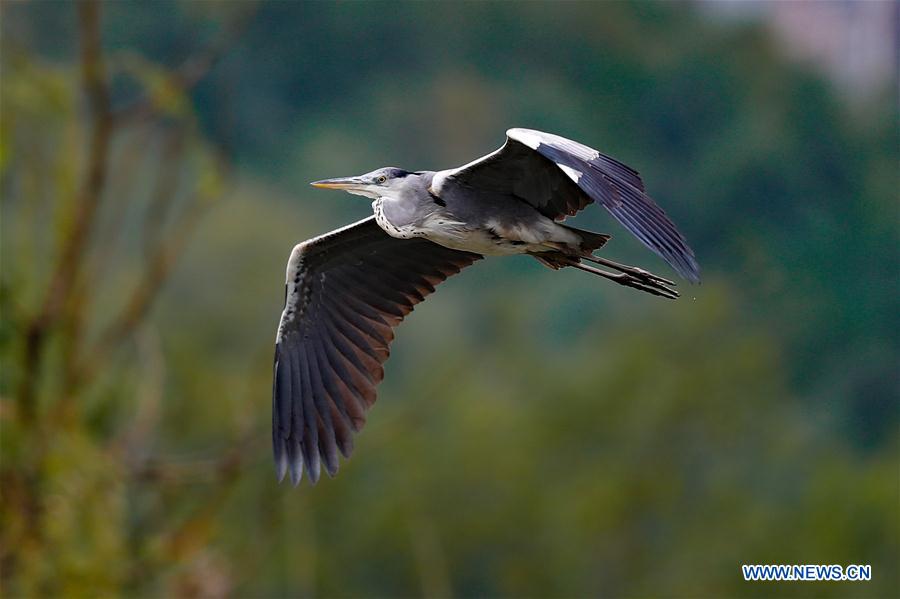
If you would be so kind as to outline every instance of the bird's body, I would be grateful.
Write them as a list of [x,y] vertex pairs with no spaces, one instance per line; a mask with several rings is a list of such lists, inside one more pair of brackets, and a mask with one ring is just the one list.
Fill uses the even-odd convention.
[[[609,240],[609,235],[579,230],[559,222],[594,202],[601,203],[616,219],[687,279],[699,282],[699,270],[691,249],[666,215],[646,193],[638,172],[595,150],[559,136],[526,129],[510,129],[505,146],[457,169],[411,172],[389,166],[361,176],[314,182],[317,187],[342,189],[371,199],[374,216],[295,246],[287,266],[285,306],[276,338],[273,396],[273,447],[279,479],[289,471],[293,483],[298,483],[305,469],[312,483],[318,479],[322,462],[332,476],[338,469],[338,452],[349,458],[354,434],[364,425],[366,412],[375,400],[375,388],[382,379],[394,327],[442,281],[485,256],[529,254],[553,270],[571,266],[648,293],[675,299],[674,283],[643,270],[613,262],[592,254]],[[600,269],[585,261],[613,270]]]
[[427,171],[404,174],[402,183],[391,190],[391,195],[378,197],[372,204],[377,224],[393,237],[404,239],[422,237],[446,247],[488,255],[510,255],[548,251],[547,242],[577,245],[582,239],[570,229],[557,223],[543,215],[530,205],[510,195],[501,193],[481,193],[459,186],[450,186],[437,190],[432,187],[436,172]]

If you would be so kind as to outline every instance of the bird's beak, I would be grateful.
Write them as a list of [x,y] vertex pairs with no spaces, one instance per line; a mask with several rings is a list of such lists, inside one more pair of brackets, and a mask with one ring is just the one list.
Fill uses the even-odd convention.
[[311,182],[312,186],[319,188],[347,190],[358,190],[367,186],[367,183],[363,181],[360,177],[346,177],[342,178],[327,179]]

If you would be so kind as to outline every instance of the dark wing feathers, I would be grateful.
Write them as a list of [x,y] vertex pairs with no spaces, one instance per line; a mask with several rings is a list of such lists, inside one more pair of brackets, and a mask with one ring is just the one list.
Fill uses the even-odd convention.
[[273,392],[273,450],[279,480],[288,474],[295,485],[300,482],[304,469],[313,484],[318,480],[322,466],[332,476],[339,467],[339,454],[348,458],[353,449],[353,436],[365,423],[367,409],[373,405],[394,334],[392,329],[441,282],[482,257],[475,254],[448,249],[423,239],[399,240],[386,235],[372,217],[298,245],[291,254],[286,273],[286,301],[276,339]]
[[589,147],[562,137],[528,129],[509,129],[507,143],[495,152],[457,169],[439,174],[441,185],[449,181],[475,188],[510,193],[531,204],[547,217],[557,220],[573,215],[595,201],[599,202],[626,228],[646,246],[664,259],[683,277],[693,282],[699,282],[699,268],[692,249],[662,209],[645,192],[639,173],[626,165]]

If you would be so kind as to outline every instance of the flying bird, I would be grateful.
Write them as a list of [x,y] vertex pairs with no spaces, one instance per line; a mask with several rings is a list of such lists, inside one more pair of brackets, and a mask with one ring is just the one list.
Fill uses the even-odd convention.
[[611,237],[562,224],[562,220],[597,202],[646,246],[665,260],[682,278],[699,283],[699,268],[693,252],[666,213],[647,195],[639,173],[626,165],[587,146],[553,134],[518,128],[508,130],[504,146],[461,167],[434,172],[385,167],[363,175],[312,182],[314,187],[341,190],[372,199],[373,216],[294,246],[287,265],[285,304],[277,331],[274,364],[272,441],[278,481],[288,473],[295,486],[305,471],[312,484],[318,481],[322,465],[331,477],[339,468],[339,453],[348,458],[353,450],[353,435],[364,426],[367,411],[374,403],[396,325],[441,282],[486,256],[528,254],[553,270],[570,266],[651,294],[672,299],[679,297],[673,282],[639,268],[620,264],[594,255]]

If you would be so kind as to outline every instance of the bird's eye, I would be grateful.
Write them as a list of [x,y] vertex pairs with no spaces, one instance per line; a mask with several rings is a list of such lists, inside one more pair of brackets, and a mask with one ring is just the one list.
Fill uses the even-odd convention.
[[386,177],[383,175],[381,176],[379,176],[376,180],[379,184],[383,183],[386,181]]

